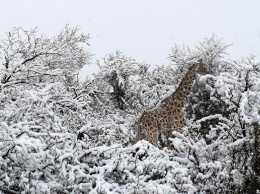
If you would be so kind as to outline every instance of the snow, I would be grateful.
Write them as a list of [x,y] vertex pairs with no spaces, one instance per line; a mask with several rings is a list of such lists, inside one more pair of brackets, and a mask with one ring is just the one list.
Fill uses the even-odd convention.
[[[0,178],[1,192],[10,189],[18,189],[22,193],[155,193],[223,193],[241,191],[246,181],[255,170],[252,164],[257,153],[255,147],[256,133],[260,122],[259,107],[259,88],[253,84],[260,84],[259,63],[255,64],[251,58],[236,62],[224,59],[224,52],[227,46],[214,36],[203,41],[194,49],[176,46],[171,54],[170,60],[177,66],[163,66],[150,70],[146,64],[140,63],[118,51],[108,55],[96,64],[101,68],[92,78],[83,82],[75,82],[68,86],[61,72],[65,68],[77,80],[76,76],[83,64],[89,61],[89,53],[81,50],[82,39],[78,39],[77,30],[67,28],[56,38],[45,38],[38,42],[37,52],[59,51],[59,55],[41,55],[23,65],[20,61],[25,61],[27,56],[36,54],[28,48],[30,41],[14,36],[12,41],[16,40],[14,50],[6,44],[0,42],[0,51],[6,54],[6,58],[12,61],[11,68],[2,67],[0,99]],[[189,64],[200,58],[211,61],[212,74],[200,77],[195,82],[188,102],[183,109],[186,115],[182,132],[173,132],[170,138],[171,147],[154,146],[144,139],[133,144],[134,135],[138,126],[138,119],[144,111],[155,107],[166,96],[175,89]],[[18,29],[19,33],[25,33],[25,37],[31,35]],[[68,39],[69,44],[64,44],[64,36]],[[15,70],[17,65],[22,67],[17,71]],[[6,75],[11,75],[10,80],[6,79]],[[38,36],[31,32],[34,38]],[[88,37],[83,42],[88,43]],[[28,54],[14,54],[18,52]]]

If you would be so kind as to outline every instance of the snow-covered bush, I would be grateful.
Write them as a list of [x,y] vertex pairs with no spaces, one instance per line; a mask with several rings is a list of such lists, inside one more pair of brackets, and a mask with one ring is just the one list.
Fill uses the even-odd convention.
[[[66,27],[57,37],[52,38],[48,38],[44,36],[38,37],[36,30],[28,31],[19,28],[7,34],[7,40],[3,40],[0,45],[2,61],[0,71],[1,84],[0,93],[0,124],[1,128],[0,133],[1,140],[0,141],[0,183],[2,191],[18,193],[25,191],[31,193],[37,193],[36,188],[44,188],[61,187],[55,182],[52,183],[59,171],[55,171],[56,159],[69,151],[73,145],[72,142],[74,136],[73,133],[79,130],[76,128],[85,124],[86,113],[82,114],[82,109],[81,102],[74,98],[74,93],[68,90],[69,87],[77,88],[77,73],[83,65],[88,63],[90,55],[84,50],[88,42],[88,36],[82,35],[78,35],[78,29]],[[64,70],[76,81],[68,85]]]
[[[0,74],[1,83],[0,92],[0,192],[9,193],[145,193],[255,193],[259,190],[260,162],[260,123],[259,106],[260,64],[252,57],[239,61],[225,60],[224,55],[228,46],[215,36],[205,39],[194,49],[175,45],[170,56],[171,65],[157,67],[153,70],[149,69],[149,65],[140,63],[118,52],[108,55],[99,64],[100,70],[92,79],[88,78],[83,82],[78,81],[77,75],[82,66],[88,63],[91,57],[87,50],[89,35],[78,34],[78,29],[66,26],[58,36],[51,38],[44,36],[38,36],[35,30],[28,31],[18,28],[7,34],[7,39],[0,42],[1,63]],[[210,74],[198,77],[194,84],[187,104],[184,108],[186,115],[183,133],[173,132],[171,139],[172,148],[158,148],[145,141],[140,141],[135,144],[131,144],[139,115],[146,110],[154,107],[166,96],[173,92],[189,65],[201,58],[209,65]]]
[[244,193],[256,192],[259,187],[259,183],[260,171],[258,166],[260,146],[258,142],[259,136],[259,124],[260,120],[259,113],[259,98],[260,64],[255,61],[255,56],[250,56],[252,57],[236,62],[232,61],[227,64],[232,71],[220,74],[215,81],[215,89],[217,93],[221,94],[222,99],[226,102],[233,111],[229,116],[229,120],[232,121],[232,128],[236,135],[233,135],[233,142],[236,142],[234,147],[232,147],[231,152],[233,156],[233,162],[238,168],[239,173],[243,174],[243,186],[242,188]]
[[141,73],[142,68],[142,64],[138,63],[134,60],[124,55],[119,51],[114,54],[110,54],[104,57],[103,62],[97,61],[100,71],[95,77],[95,78],[99,80],[105,92],[107,92],[110,101],[114,102],[114,106],[119,109],[123,110],[131,108],[133,97],[129,89],[129,85],[133,83],[136,76]]
[[49,38],[43,35],[41,36],[38,35],[36,29],[28,31],[24,30],[21,28],[16,28],[11,32],[7,33],[7,39],[1,41],[0,47],[2,60],[1,69],[1,83],[4,84],[28,83],[35,84],[35,82],[52,82],[64,80],[64,74],[68,74],[71,76],[77,74],[83,65],[87,64],[90,58],[90,54],[85,49],[88,44],[89,36],[84,34],[78,35],[78,28],[71,28],[67,25],[57,37]]

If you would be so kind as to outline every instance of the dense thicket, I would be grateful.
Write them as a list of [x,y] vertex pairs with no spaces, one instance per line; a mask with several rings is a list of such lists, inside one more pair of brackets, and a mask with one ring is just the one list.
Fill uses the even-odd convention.
[[[59,35],[49,38],[43,35],[39,36],[36,30],[27,31],[20,28],[13,29],[0,44],[1,61],[0,80],[0,191],[6,193],[150,193],[258,193],[260,188],[260,141],[260,63],[255,62],[254,55],[239,61],[226,59],[225,52],[229,46],[215,36],[205,39],[193,49],[186,46],[174,45],[169,57],[169,65],[152,68],[146,64],[140,63],[118,51],[107,55],[96,63],[100,70],[91,78],[87,78],[83,81],[78,80],[78,74],[83,66],[90,63],[91,55],[88,51],[89,35],[80,34],[78,29],[66,26]],[[131,143],[136,131],[136,121],[143,111],[154,107],[165,97],[174,91],[189,66],[201,58],[207,64],[210,74],[197,77],[184,110],[186,116],[183,133],[173,132],[171,140],[173,149],[155,147],[143,140],[135,144]]]

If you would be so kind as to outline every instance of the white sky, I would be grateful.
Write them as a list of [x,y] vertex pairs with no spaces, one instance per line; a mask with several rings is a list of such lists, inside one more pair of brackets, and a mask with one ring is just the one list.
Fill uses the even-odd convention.
[[[166,64],[170,62],[165,58],[167,58],[174,43],[194,46],[198,41],[202,41],[206,37],[210,37],[213,33],[224,40],[225,43],[233,43],[233,45],[228,51],[230,58],[237,59],[248,56],[251,53],[259,56],[260,46],[260,0],[0,0],[0,39],[5,38],[5,31],[9,31],[14,27],[22,27],[26,29],[30,29],[37,26],[40,32],[50,35],[58,34],[67,23],[73,26],[79,26],[83,32],[90,33],[91,38],[90,45],[90,50],[95,56],[92,62],[94,64],[96,59],[99,59],[108,53],[116,51],[118,49],[122,51],[127,55],[139,61],[155,65]],[[95,67],[87,67],[83,70],[88,74]]]

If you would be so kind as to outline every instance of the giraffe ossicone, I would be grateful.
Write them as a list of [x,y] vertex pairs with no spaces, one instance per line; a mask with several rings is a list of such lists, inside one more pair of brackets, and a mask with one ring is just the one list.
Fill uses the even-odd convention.
[[183,112],[182,110],[189,95],[191,90],[192,86],[197,74],[201,74],[204,75],[208,73],[206,66],[203,62],[201,58],[199,61],[191,66],[173,93],[172,92],[169,96],[162,100],[160,106],[153,109],[147,111],[142,114],[138,121],[138,127],[137,134],[135,139],[135,143],[140,140],[144,139],[148,141],[155,146],[159,145],[158,144],[159,137],[162,133],[167,137],[166,144],[162,143],[168,147],[169,143],[168,139],[174,131],[182,132],[182,127],[184,119]]

